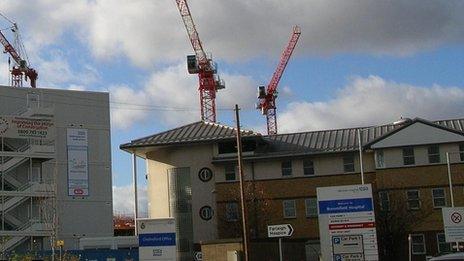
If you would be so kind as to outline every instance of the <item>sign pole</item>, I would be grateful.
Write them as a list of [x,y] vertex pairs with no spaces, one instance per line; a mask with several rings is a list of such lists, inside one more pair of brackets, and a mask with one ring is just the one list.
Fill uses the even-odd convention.
[[359,156],[360,166],[361,182],[363,185],[365,184],[364,179],[363,160],[362,149],[361,133],[360,129],[357,129],[358,143]]
[[271,238],[278,238],[279,252],[279,261],[283,261],[283,256],[282,241],[283,237],[291,237],[293,234],[294,230],[291,224],[280,224],[278,225],[268,225],[268,237]]
[[132,162],[133,180],[134,200],[134,226],[135,230],[134,231],[134,235],[137,236],[138,234],[137,228],[138,208],[137,181],[137,157],[134,150],[132,157]]
[[411,234],[409,234],[408,237],[408,253],[409,261],[413,260],[412,259],[412,241],[411,243],[412,239]]
[[[454,197],[452,181],[451,172],[450,159],[449,152],[446,152],[447,168],[449,184],[450,196],[451,203],[451,207],[455,208],[454,207]],[[459,246],[459,242],[456,242],[456,246],[457,252],[460,252]]]

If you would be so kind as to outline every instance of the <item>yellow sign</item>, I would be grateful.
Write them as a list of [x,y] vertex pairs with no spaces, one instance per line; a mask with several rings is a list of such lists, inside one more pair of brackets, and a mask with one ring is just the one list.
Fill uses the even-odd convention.
[[57,246],[60,247],[64,246],[64,240],[57,240],[56,243]]

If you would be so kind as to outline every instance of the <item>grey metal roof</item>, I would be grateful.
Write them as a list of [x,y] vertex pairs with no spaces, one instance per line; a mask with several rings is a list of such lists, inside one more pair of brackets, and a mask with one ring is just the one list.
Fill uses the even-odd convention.
[[[235,138],[236,129],[231,127],[219,124],[202,121],[199,121],[170,130],[149,136],[134,140],[129,143],[123,144],[119,147],[122,149],[126,149],[134,147],[159,146],[180,144],[206,142],[227,139],[231,139]],[[261,136],[259,135],[261,134],[246,130],[241,130],[243,137]]]
[[[416,122],[420,122],[464,135],[464,119],[458,119],[442,120],[431,122],[420,118],[416,118],[405,124],[401,125],[388,124],[377,126],[349,128],[282,134],[267,136],[262,136],[258,133],[250,131],[242,130],[243,137],[257,137],[261,141],[255,152],[253,157],[269,157],[287,155],[311,154],[354,151],[358,150],[358,145],[357,130],[361,130],[362,143],[365,148],[371,144],[391,134]],[[127,149],[135,147],[157,146],[216,141],[226,139],[231,139],[235,138],[235,128],[215,123],[211,123],[200,121],[146,137],[131,141],[131,142],[120,146],[121,149]]]
[[372,143],[394,133],[395,132],[416,122],[420,122],[464,135],[464,119],[443,120],[432,122],[419,118],[415,118],[406,124],[400,125],[396,125],[390,124],[377,126],[349,128],[296,133],[281,134],[270,136],[264,136],[263,138],[269,145],[260,151],[257,151],[257,155],[262,154],[270,155],[277,154],[287,154],[291,153],[293,155],[298,154],[339,152],[354,151],[358,150],[358,143],[357,130],[359,129],[361,133],[362,143],[364,147],[368,146]]

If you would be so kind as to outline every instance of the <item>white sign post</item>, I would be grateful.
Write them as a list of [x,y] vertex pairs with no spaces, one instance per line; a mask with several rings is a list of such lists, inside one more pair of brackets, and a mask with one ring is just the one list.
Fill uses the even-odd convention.
[[370,184],[364,185],[357,185],[326,187],[317,188],[317,193],[319,216],[319,230],[322,256],[323,260],[329,260],[342,261],[346,260],[355,261],[362,261],[366,260],[373,261],[378,261],[378,255],[375,222],[375,218],[372,195],[372,189]]
[[164,218],[162,219],[137,219],[137,227],[139,243],[139,261],[176,261],[176,235],[175,218]]
[[450,207],[448,208],[442,208],[443,221],[444,225],[445,236],[446,242],[464,242],[464,207]]
[[294,230],[292,226],[289,224],[281,224],[279,225],[272,225],[268,226],[268,237],[271,238],[279,238],[279,251],[280,261],[284,260],[283,259],[282,248],[282,237],[288,237],[292,236]]

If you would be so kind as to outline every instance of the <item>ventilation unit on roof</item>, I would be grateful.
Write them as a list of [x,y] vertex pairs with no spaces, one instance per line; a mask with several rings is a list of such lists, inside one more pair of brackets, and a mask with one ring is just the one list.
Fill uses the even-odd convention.
[[393,125],[397,126],[397,125],[401,126],[409,123],[412,121],[411,119],[406,117],[407,118],[399,117],[401,118],[397,121],[393,122]]

